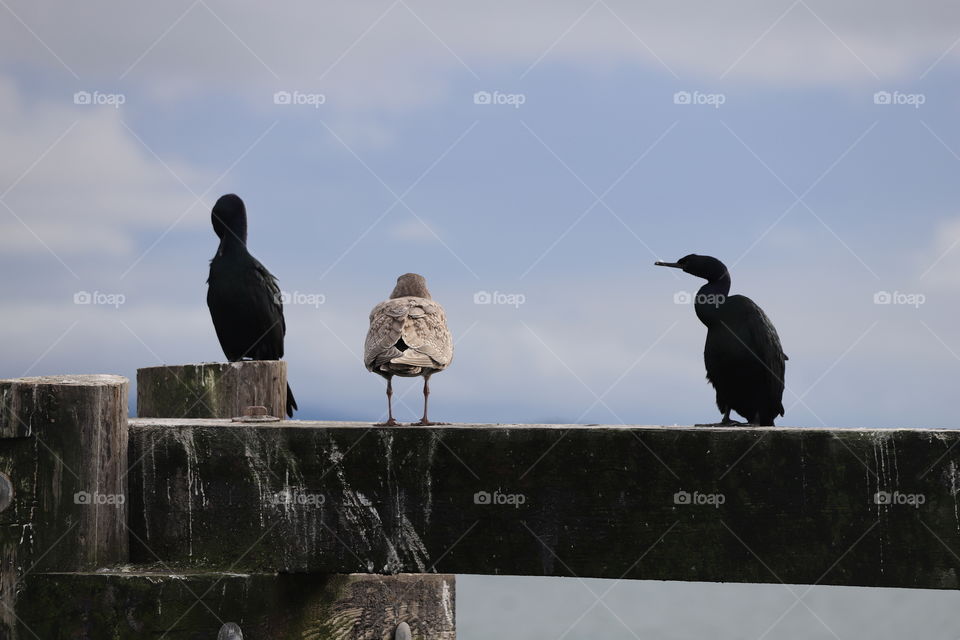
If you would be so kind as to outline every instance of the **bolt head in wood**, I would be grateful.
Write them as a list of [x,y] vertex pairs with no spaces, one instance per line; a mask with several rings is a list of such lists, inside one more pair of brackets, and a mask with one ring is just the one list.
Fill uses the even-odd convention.
[[279,421],[281,418],[270,415],[267,408],[264,406],[247,406],[244,410],[244,415],[233,419],[234,422],[272,422]]
[[241,628],[236,623],[228,622],[223,625],[219,631],[217,638],[217,640],[243,640],[243,636]]
[[0,472],[0,512],[4,511],[12,505],[14,497],[14,489],[11,479],[4,473]]
[[394,636],[394,640],[411,640],[412,638],[411,630],[409,626],[406,622],[401,622],[398,626],[395,632]]

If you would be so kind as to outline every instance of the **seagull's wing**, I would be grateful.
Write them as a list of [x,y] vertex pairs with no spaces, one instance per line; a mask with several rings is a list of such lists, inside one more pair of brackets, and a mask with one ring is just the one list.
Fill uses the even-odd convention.
[[429,299],[410,297],[401,299],[408,301],[408,312],[403,323],[402,332],[403,341],[409,349],[428,357],[430,362],[423,365],[438,370],[444,369],[451,363],[453,355],[453,341],[446,322],[445,313],[441,305]]
[[390,299],[379,304],[370,312],[368,333],[366,337],[364,349],[364,364],[368,370],[373,371],[378,370],[380,365],[388,363],[392,359],[401,355],[401,351],[394,346],[401,337],[405,319],[407,315],[407,305],[399,299]]

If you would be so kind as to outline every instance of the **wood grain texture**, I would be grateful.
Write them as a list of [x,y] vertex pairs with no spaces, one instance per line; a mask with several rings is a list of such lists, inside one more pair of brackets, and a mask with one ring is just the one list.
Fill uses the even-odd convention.
[[156,557],[197,566],[324,572],[500,574],[645,579],[960,589],[960,519],[958,515],[960,432],[949,430],[887,430],[499,425],[375,428],[363,423],[290,422],[271,426],[244,426],[218,421],[134,420],[131,427],[131,460],[143,459],[131,469],[131,527],[146,545],[133,545],[133,557],[145,561]]
[[0,606],[0,637],[14,637],[14,618],[23,610],[16,603],[21,577],[26,571],[64,571],[85,570],[128,561],[126,518],[127,414],[128,380],[119,376],[81,375],[0,380],[0,471],[9,477],[15,490],[11,506],[0,513]]
[[139,567],[97,573],[37,574],[27,577],[21,597],[20,637],[50,640],[96,639],[137,640],[162,637],[168,640],[213,640],[224,623],[236,622],[247,639],[296,640],[392,640],[396,626],[405,620],[418,640],[455,640],[455,577],[436,575],[369,576],[365,575],[332,576],[182,572],[158,567],[152,572]]
[[287,366],[285,361],[246,361],[227,363],[208,363],[140,368],[137,374],[137,412],[139,417],[170,418],[231,418],[243,415],[244,409],[249,406],[266,406],[269,414],[281,418],[286,417],[287,385]]

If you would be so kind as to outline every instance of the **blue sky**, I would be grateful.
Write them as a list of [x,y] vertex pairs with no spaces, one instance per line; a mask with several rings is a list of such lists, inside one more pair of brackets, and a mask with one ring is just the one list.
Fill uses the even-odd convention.
[[[960,84],[960,4],[945,2],[785,0],[740,2],[581,0],[463,3],[416,0],[258,3],[211,0],[141,3],[0,1],[0,264],[1,377],[97,371],[134,377],[138,367],[222,359],[205,304],[207,264],[217,248],[208,213],[218,195],[235,191],[248,202],[251,251],[276,274],[285,292],[323,298],[323,304],[288,304],[287,359],[302,418],[376,420],[385,415],[384,381],[364,370],[360,356],[369,310],[388,295],[399,273],[421,272],[446,310],[457,345],[452,368],[432,380],[431,417],[452,421],[686,424],[718,419],[701,361],[705,330],[676,294],[695,291],[700,281],[652,265],[693,252],[715,255],[731,266],[734,292],[751,296],[775,322],[789,358],[783,425],[834,426],[955,426],[954,394],[960,373],[960,180]],[[459,612],[463,637],[497,636],[514,616],[528,638],[625,637],[626,626],[663,637],[782,638],[854,637],[872,620],[871,637],[952,638],[945,593],[815,589],[806,608],[777,618],[794,601],[777,586],[619,584],[602,612],[579,581],[463,577]],[[398,382],[398,419],[419,417],[420,381]],[[504,294],[521,305],[474,303],[479,292]],[[122,304],[74,304],[79,292],[95,293]],[[277,91],[297,95],[317,104],[275,104]],[[476,92],[504,94],[506,104],[476,104]],[[875,304],[880,292],[897,293],[894,304]],[[77,104],[78,91],[103,104]]]
[[[675,292],[696,290],[697,280],[651,266],[693,252],[716,255],[731,266],[735,291],[753,297],[774,320],[789,356],[784,424],[846,426],[953,425],[952,382],[960,372],[960,332],[953,321],[960,263],[957,171],[960,167],[957,9],[947,4],[740,3],[735,13],[697,2],[682,9],[663,4],[555,3],[453,8],[432,2],[295,5],[280,13],[255,5],[199,2],[150,7],[63,4],[56,13],[15,1],[3,12],[0,78],[0,137],[9,153],[0,166],[0,225],[4,281],[3,376],[102,371],[134,376],[136,367],[221,359],[204,301],[207,262],[217,248],[208,210],[219,194],[236,191],[249,205],[251,251],[277,275],[285,291],[323,295],[323,305],[288,305],[287,359],[304,418],[378,419],[384,409],[383,384],[358,361],[369,309],[388,294],[400,272],[420,271],[446,309],[457,343],[454,365],[434,382],[435,415],[454,421],[703,422],[716,416],[702,366],[703,329],[690,308],[672,303]],[[77,291],[123,294],[122,306],[73,304]],[[923,295],[921,306],[873,304],[879,290]],[[122,95],[123,105],[74,104],[77,91]],[[521,295],[521,306],[474,304],[479,291]],[[276,91],[323,96],[323,105],[273,103]],[[420,384],[407,381],[400,415],[416,417]],[[474,103],[478,90],[522,97],[522,105]],[[876,104],[878,90],[914,104]],[[677,91],[714,104],[676,104]]]

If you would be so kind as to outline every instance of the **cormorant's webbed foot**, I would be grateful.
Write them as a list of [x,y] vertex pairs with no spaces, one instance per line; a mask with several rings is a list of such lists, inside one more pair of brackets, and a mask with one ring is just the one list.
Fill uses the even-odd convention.
[[372,425],[376,427],[395,426],[401,426],[394,418],[390,418],[386,421],[381,423],[376,423]]
[[747,426],[748,423],[740,422],[732,419],[728,417],[719,422],[713,423],[698,423],[693,426],[700,427],[709,427],[732,426]]

